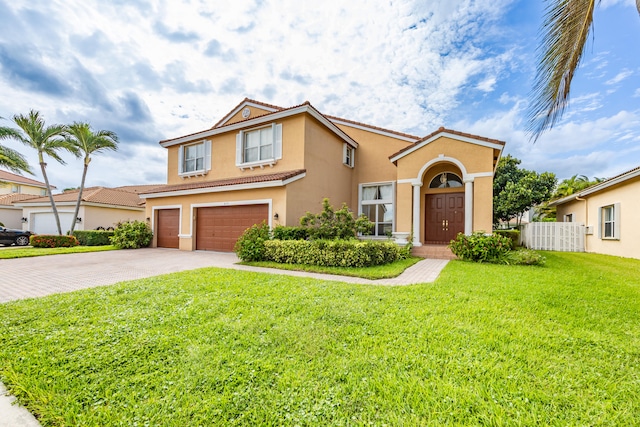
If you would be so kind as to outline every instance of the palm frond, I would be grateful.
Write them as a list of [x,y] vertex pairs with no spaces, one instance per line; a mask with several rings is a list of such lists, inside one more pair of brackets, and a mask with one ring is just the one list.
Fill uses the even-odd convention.
[[545,21],[543,25],[541,46],[538,51],[538,64],[536,77],[532,92],[533,100],[529,109],[528,119],[530,136],[535,142],[543,132],[553,127],[568,105],[571,82],[582,57],[585,44],[592,27],[595,0],[546,0],[550,3],[546,10]]
[[14,150],[4,146],[0,145],[0,165],[16,173],[25,172],[32,174],[33,173],[28,163],[22,154]]

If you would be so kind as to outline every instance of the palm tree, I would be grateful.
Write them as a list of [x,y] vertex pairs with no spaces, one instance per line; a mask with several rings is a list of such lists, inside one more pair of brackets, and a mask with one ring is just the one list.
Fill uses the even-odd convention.
[[[20,153],[10,148],[0,145],[0,166],[4,167],[16,173],[26,172],[32,174],[31,169],[26,160]],[[0,140],[5,139],[16,139],[17,131],[11,128],[5,127],[0,127]]]
[[[73,218],[77,218],[78,215],[88,169],[92,154],[99,153],[106,150],[117,150],[118,137],[114,132],[103,130],[93,132],[88,123],[82,123],[76,122],[69,126],[67,132],[66,141],[74,147],[78,157],[84,155],[84,163],[83,172],[74,214]],[[72,221],[71,228],[72,233],[75,226],[75,221]]]
[[[58,154],[61,149],[74,152],[74,149],[63,137],[67,127],[63,125],[53,125],[45,127],[44,120],[38,111],[31,110],[28,115],[14,115],[12,119],[15,124],[19,127],[19,130],[12,129],[12,132],[2,133],[3,137],[17,140],[38,151],[38,159],[56,222],[59,234],[62,234],[58,212],[52,195],[51,188],[46,171],[46,163],[44,158],[45,154],[62,164],[66,164]],[[6,132],[5,128],[2,132]]]
[[559,183],[554,195],[554,198],[559,198],[571,195],[591,185],[591,183],[586,175],[573,175],[572,177],[565,179]]
[[[533,89],[533,101],[529,109],[528,119],[531,136],[534,141],[546,130],[551,129],[562,115],[568,103],[571,83],[573,77],[582,57],[584,47],[593,24],[593,13],[595,6],[595,0],[547,0],[549,4],[546,10],[544,22],[542,28],[542,41],[538,51],[539,57],[536,77]],[[640,14],[640,0],[636,0],[637,9]]]

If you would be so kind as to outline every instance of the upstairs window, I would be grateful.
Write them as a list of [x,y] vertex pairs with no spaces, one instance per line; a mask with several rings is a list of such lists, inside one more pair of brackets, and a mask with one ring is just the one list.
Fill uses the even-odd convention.
[[354,165],[355,149],[346,143],[344,143],[343,146],[343,164],[352,168],[354,167]]
[[189,176],[202,175],[206,174],[211,168],[211,141],[204,141],[179,147],[179,175],[185,177]]
[[266,163],[273,167],[277,160],[282,158],[282,124],[272,124],[272,125],[253,130],[246,131],[242,131],[237,135],[236,144],[236,165],[242,168],[246,166],[250,168],[257,166],[263,167]]
[[11,189],[12,193],[20,193],[20,186],[15,184],[13,184]]

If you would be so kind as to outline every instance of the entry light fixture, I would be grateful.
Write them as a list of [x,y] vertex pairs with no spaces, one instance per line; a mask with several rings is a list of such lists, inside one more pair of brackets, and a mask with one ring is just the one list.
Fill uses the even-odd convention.
[[22,223],[27,223],[28,221],[29,220],[25,217],[22,217],[21,220]]
[[273,218],[276,220],[278,220],[279,216],[278,213],[275,213]]
[[80,223],[82,222],[82,218],[81,217],[77,217],[76,219],[76,223]]

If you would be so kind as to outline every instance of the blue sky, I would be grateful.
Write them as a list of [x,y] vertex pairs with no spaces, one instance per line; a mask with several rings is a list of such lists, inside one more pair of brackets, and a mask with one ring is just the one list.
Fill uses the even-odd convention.
[[[48,123],[90,122],[94,128],[116,131],[121,141],[119,152],[96,156],[90,167],[86,185],[109,186],[166,182],[166,154],[157,141],[209,128],[245,97],[285,107],[309,101],[323,113],[423,136],[442,126],[507,142],[505,152],[521,159],[525,168],[555,172],[560,179],[576,174],[608,178],[640,165],[640,21],[634,0],[602,0],[595,12],[595,28],[572,88],[570,106],[562,120],[534,144],[528,140],[525,117],[536,66],[535,53],[544,4],[540,1],[486,0],[409,1],[399,0],[372,2],[367,0],[308,2],[294,0],[198,1],[16,1],[0,0],[0,116],[5,118],[34,109],[41,111]],[[65,155],[66,167],[49,161],[49,180],[60,189],[79,185],[82,162]],[[36,170],[37,157],[24,146],[4,142],[24,153]]]

